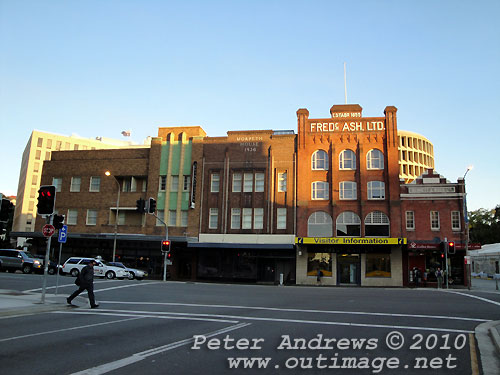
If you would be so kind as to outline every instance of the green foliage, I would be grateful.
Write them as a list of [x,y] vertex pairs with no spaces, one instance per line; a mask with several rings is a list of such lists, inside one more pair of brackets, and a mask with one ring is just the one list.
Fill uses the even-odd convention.
[[500,242],[500,205],[497,205],[494,209],[488,210],[482,208],[468,213],[469,217],[469,221],[470,241],[475,243],[488,244]]

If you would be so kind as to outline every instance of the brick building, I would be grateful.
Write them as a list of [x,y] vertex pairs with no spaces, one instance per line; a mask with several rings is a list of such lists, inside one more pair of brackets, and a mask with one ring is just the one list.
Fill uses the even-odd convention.
[[363,117],[360,105],[335,105],[330,110],[331,118],[310,119],[307,109],[298,109],[297,158],[298,162],[297,209],[297,284],[315,284],[318,271],[323,275],[321,283],[331,285],[402,286],[402,248],[401,217],[399,192],[398,133],[395,107],[386,107],[384,117]]

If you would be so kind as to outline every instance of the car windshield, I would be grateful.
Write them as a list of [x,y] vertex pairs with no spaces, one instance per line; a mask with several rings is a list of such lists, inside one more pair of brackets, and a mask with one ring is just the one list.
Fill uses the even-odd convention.
[[30,252],[26,251],[24,251],[24,254],[26,254],[28,258],[34,258],[32,254]]
[[111,262],[108,264],[116,267],[125,268],[126,268],[122,263],[118,262]]

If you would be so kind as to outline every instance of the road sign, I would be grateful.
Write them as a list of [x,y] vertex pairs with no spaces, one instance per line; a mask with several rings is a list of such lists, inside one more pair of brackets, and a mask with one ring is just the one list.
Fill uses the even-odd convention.
[[59,234],[58,241],[60,243],[66,243],[67,239],[67,225],[63,225],[63,227],[59,230]]
[[465,256],[464,259],[465,264],[469,265],[470,263],[471,265],[471,257],[469,256]]
[[54,226],[50,224],[47,224],[43,226],[42,231],[44,236],[47,237],[51,237],[55,232],[55,228]]

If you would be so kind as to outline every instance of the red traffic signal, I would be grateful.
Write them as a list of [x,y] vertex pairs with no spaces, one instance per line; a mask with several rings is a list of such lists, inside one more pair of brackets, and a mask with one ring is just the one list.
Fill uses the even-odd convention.
[[163,240],[161,246],[161,250],[165,252],[169,252],[170,250],[171,241],[169,240]]
[[49,215],[53,214],[54,210],[56,194],[56,187],[52,185],[48,186],[41,186],[38,192],[39,193],[38,198],[37,211],[39,215]]
[[451,240],[448,244],[448,253],[451,254],[455,254],[455,243],[452,241]]

